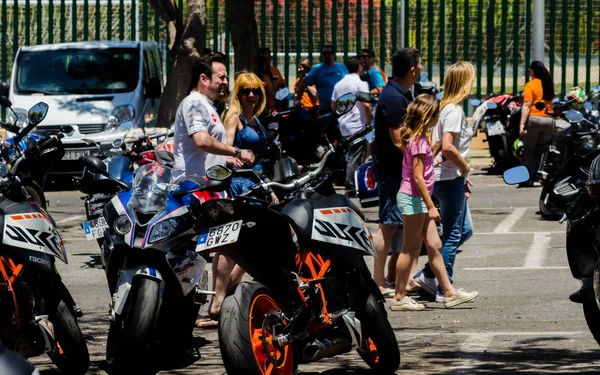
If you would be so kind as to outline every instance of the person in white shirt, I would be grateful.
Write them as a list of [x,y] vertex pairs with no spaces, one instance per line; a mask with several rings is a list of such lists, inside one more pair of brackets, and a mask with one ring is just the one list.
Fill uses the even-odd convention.
[[[222,62],[202,56],[193,66],[191,79],[192,85],[191,93],[180,103],[176,115],[174,142],[175,159],[174,168],[185,175],[197,175],[204,176],[209,168],[215,165],[225,166],[227,156],[234,157],[236,166],[241,167],[246,163],[254,163],[254,154],[249,150],[242,150],[226,144],[226,131],[213,104],[223,91],[227,83],[227,74],[225,66]],[[209,306],[209,317],[201,317],[196,321],[196,326],[203,327],[213,327],[218,323],[214,318],[218,313],[225,295],[231,272],[235,264],[231,259],[217,252],[212,260],[213,284],[213,289],[216,293]]]
[[[349,73],[334,86],[331,101],[332,110],[335,111],[335,103],[338,98],[346,94],[350,93],[357,95],[359,91],[369,93],[368,83],[360,79],[360,73],[362,69],[362,65],[357,57],[350,57],[346,63],[346,67]],[[343,137],[350,137],[358,132],[371,122],[372,108],[370,103],[357,102],[351,111],[341,116],[338,120],[340,132]],[[355,187],[354,175],[359,166],[365,162],[367,147],[367,140],[363,140],[350,146],[348,152],[345,185],[345,192],[346,196],[352,197],[356,196]]]
[[226,134],[225,129],[213,104],[227,84],[227,74],[225,65],[202,56],[192,69],[192,86],[191,93],[180,103],[176,115],[174,137],[175,169],[187,175],[197,175],[204,176],[207,169],[215,165],[225,165],[227,156],[235,157],[240,167],[246,162],[252,163],[254,159],[253,153],[249,150],[241,150],[226,144]]

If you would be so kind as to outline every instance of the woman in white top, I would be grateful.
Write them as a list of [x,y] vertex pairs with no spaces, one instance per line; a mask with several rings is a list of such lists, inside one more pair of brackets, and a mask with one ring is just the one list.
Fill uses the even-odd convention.
[[[441,147],[442,152],[436,159],[434,196],[439,200],[441,218],[443,227],[442,252],[447,273],[452,282],[453,270],[458,247],[472,236],[472,225],[467,200],[470,181],[466,178],[470,168],[466,159],[474,132],[473,128],[468,124],[463,109],[463,101],[469,96],[472,86],[475,73],[474,67],[468,62],[460,61],[450,67],[445,75],[443,96],[440,104],[442,109],[438,123],[432,131],[432,143],[437,147]],[[441,291],[436,286],[434,274],[427,263],[422,271],[415,275],[414,281],[430,293],[439,295]]]

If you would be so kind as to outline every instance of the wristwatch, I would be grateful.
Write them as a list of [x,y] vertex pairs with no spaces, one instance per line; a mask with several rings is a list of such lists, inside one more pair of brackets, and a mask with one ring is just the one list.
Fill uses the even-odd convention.
[[235,147],[235,153],[234,158],[238,159],[241,155],[241,150],[239,148]]

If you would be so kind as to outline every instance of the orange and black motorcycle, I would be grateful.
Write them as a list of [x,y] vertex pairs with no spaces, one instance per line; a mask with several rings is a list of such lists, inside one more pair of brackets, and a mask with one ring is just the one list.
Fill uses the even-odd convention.
[[[36,356],[46,353],[63,373],[79,375],[87,373],[89,365],[89,354],[85,340],[77,323],[77,317],[82,315],[71,295],[63,283],[55,265],[55,257],[67,264],[67,256],[62,239],[57,231],[55,222],[39,204],[35,202],[24,187],[31,177],[19,177],[12,174],[6,164],[0,163],[0,247],[0,341],[8,348],[26,357]],[[15,163],[26,157],[31,162],[40,157],[50,158],[54,152],[63,153],[59,138],[53,137],[34,149],[19,156]],[[17,137],[21,137],[34,127],[45,117],[48,107],[45,103],[39,103],[29,111],[29,125],[22,129]],[[7,102],[0,97],[0,106]]]
[[[249,193],[229,200],[211,200],[194,209],[200,226],[208,229],[200,233],[196,251],[218,251],[229,256],[255,279],[250,282],[243,282],[224,300],[219,317],[219,337],[221,353],[228,374],[293,374],[298,365],[356,350],[375,373],[394,373],[400,365],[400,353],[394,332],[388,320],[383,298],[364,261],[364,255],[375,255],[373,238],[359,209],[344,195],[336,194],[328,175],[323,172],[328,159],[336,154],[344,153],[350,143],[368,133],[369,129],[334,146],[330,144],[317,169],[287,184],[273,182],[256,184]],[[270,189],[287,193],[281,203],[273,205],[266,202]],[[338,99],[338,115],[344,113],[355,100],[352,94]]]

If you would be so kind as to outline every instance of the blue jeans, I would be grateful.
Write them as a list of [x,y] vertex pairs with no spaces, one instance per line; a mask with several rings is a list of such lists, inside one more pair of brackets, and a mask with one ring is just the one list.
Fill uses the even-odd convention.
[[[445,266],[449,278],[452,283],[453,269],[458,248],[472,236],[473,232],[473,225],[467,201],[465,197],[464,188],[465,179],[459,177],[453,180],[436,182],[434,188],[434,196],[438,199],[440,206],[440,212],[443,230],[442,245],[442,254]],[[430,278],[435,277],[428,262],[423,269],[424,276]]]

